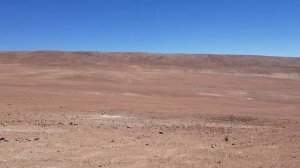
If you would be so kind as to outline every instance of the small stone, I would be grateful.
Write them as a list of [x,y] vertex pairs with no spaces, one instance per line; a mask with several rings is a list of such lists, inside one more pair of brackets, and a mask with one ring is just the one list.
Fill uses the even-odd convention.
[[235,143],[232,143],[232,145],[235,145]]
[[113,140],[109,141],[112,142],[116,142]]
[[221,164],[221,161],[217,161],[218,164]]
[[0,141],[2,141],[6,140],[3,136],[2,138],[1,136]]
[[165,134],[161,131],[159,131],[159,134]]
[[40,139],[41,138],[34,138],[34,141],[36,141]]
[[69,125],[74,125],[75,126],[79,124],[71,122],[70,122]]
[[226,135],[224,139],[226,140],[224,141],[229,141],[229,137],[227,136]]
[[212,148],[216,148],[216,145],[212,144],[211,147]]
[[4,126],[8,126],[8,124],[4,122],[1,124]]
[[147,143],[144,145],[149,146],[149,144]]

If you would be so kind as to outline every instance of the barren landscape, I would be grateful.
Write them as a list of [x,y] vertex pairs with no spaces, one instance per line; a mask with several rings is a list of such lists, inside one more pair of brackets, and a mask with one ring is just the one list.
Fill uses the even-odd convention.
[[117,168],[129,167],[136,168],[199,168],[203,167],[238,168],[248,167],[259,168],[300,168],[300,58],[269,57],[261,56],[209,55],[127,53],[36,51],[37,52],[0,52],[0,168],[67,168],[88,167]]

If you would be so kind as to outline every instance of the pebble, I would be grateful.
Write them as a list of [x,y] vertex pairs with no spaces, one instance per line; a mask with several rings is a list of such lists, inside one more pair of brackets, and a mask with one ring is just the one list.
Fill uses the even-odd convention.
[[75,126],[79,124],[71,122],[70,122],[69,125],[74,125]]
[[32,141],[30,139],[26,138],[16,138],[15,141],[21,142]]
[[7,142],[9,141],[5,138],[3,137],[2,137],[1,136],[0,141]]

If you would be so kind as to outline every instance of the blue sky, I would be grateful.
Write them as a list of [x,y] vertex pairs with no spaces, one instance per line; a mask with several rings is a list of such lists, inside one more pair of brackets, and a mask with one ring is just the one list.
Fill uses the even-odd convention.
[[210,53],[233,54],[254,54],[288,56],[300,56],[300,0],[0,0],[0,50],[73,50],[114,51],[137,51],[171,53]]

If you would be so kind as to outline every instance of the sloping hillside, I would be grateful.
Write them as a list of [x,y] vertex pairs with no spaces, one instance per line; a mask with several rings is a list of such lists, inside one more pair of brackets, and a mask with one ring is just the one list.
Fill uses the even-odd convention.
[[299,74],[300,72],[300,58],[269,57],[265,56],[251,56],[221,55],[197,55],[175,54],[161,54],[139,53],[112,53],[90,52],[70,52],[48,51],[39,51],[35,52],[0,52],[0,64],[21,64],[47,66],[62,66],[66,67],[79,66],[94,66],[92,67],[113,63],[116,65],[128,65],[151,66],[163,68],[168,68],[172,67],[177,68],[184,68],[200,70],[211,70],[221,72],[251,73],[264,74],[280,73]]

